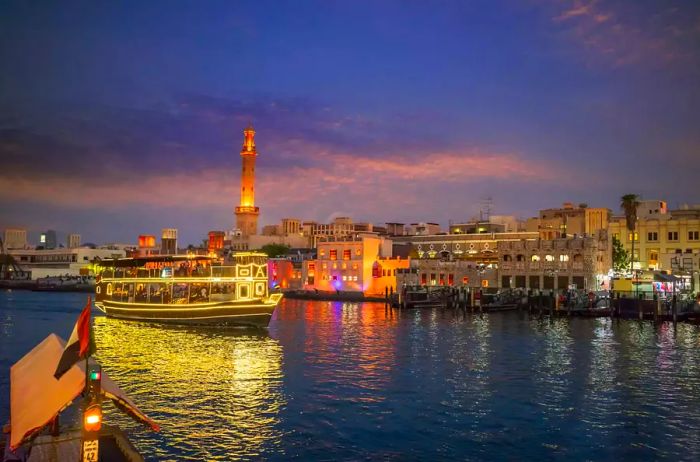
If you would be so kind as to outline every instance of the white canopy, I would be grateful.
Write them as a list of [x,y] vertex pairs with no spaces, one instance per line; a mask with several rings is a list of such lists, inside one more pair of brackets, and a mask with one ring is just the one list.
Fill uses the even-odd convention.
[[[55,334],[51,334],[11,367],[11,414],[10,419],[11,431],[10,446],[14,450],[50,423],[53,418],[73,401],[85,389],[85,366],[83,361],[75,365],[58,380],[53,376],[65,346],[65,341]],[[139,421],[158,431],[159,427],[133,404],[122,390],[103,371],[101,378],[102,395],[113,401],[115,405]]]

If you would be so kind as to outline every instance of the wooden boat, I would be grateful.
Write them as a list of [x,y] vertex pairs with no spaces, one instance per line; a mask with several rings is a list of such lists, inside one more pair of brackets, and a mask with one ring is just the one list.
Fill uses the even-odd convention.
[[268,294],[267,257],[264,253],[235,253],[232,262],[227,264],[211,257],[185,255],[157,256],[138,258],[126,258],[102,261],[95,293],[95,305],[108,316],[124,319],[183,324],[216,324],[267,327],[277,305],[282,297],[281,293]]
[[[74,365],[59,379],[54,378],[56,367],[64,351],[66,342],[56,334],[51,334],[10,368],[10,422],[3,427],[4,447],[0,443],[0,458],[3,462],[32,461],[42,462],[90,460],[109,462],[141,462],[145,459],[117,426],[103,425],[102,403],[110,401],[118,408],[137,421],[157,432],[160,427],[139,409],[115,382],[91,359],[88,366],[82,361]],[[76,401],[83,401],[82,424],[80,429],[60,428],[58,415]],[[85,395],[84,400],[78,400],[81,394]]]

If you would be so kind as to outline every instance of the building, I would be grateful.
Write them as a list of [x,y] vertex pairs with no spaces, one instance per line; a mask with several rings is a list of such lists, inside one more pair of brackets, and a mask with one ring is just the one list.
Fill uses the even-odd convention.
[[408,226],[407,233],[408,235],[417,236],[435,235],[441,233],[441,229],[439,224],[435,223],[429,223],[422,222],[418,223],[412,223]]
[[394,238],[395,242],[410,245],[411,266],[420,276],[419,282],[431,285],[464,285],[474,287],[494,287],[549,288],[550,281],[549,277],[558,276],[557,285],[566,278],[567,286],[575,284],[581,288],[592,288],[606,279],[612,264],[611,247],[606,230],[601,230],[591,236],[578,235],[552,240],[542,240],[538,232],[454,234],[426,236],[407,236]]
[[177,241],[178,239],[178,230],[174,228],[163,228],[161,234],[161,247],[160,251],[161,255],[174,255],[178,253]]
[[154,255],[158,254],[158,250],[156,244],[156,239],[155,235],[139,235],[138,240],[138,246],[136,252],[136,256],[142,257]]
[[473,221],[473,222],[449,224],[449,234],[479,234],[502,233],[506,232],[506,225],[498,223],[494,223],[489,221]]
[[27,234],[27,230],[20,228],[8,228],[4,230],[3,243],[5,250],[12,249],[24,249],[28,247]]
[[17,264],[25,271],[31,272],[31,278],[36,279],[48,276],[65,276],[94,275],[94,266],[104,259],[125,257],[126,253],[124,250],[80,247],[77,248],[11,250],[7,252],[14,257]]
[[660,215],[665,215],[668,213],[668,209],[666,201],[656,200],[639,200],[637,208],[637,218],[648,218],[657,217]]
[[69,234],[67,238],[67,247],[71,249],[73,248],[77,248],[81,246],[81,235],[79,234]]
[[463,260],[446,261],[434,259],[423,259],[415,260],[411,259],[410,270],[402,270],[397,273],[397,281],[398,287],[420,285],[427,286],[452,286],[478,288],[498,287],[498,269],[493,265],[479,265]]
[[406,234],[405,225],[404,223],[390,222],[385,223],[386,227],[386,232],[388,236],[403,236]]
[[361,233],[350,238],[330,238],[317,244],[317,259],[303,261],[302,278],[303,288],[308,290],[331,291],[349,291],[362,292],[366,295],[384,295],[386,290],[396,291],[397,287],[396,279],[397,270],[409,268],[409,259],[392,258],[392,241],[372,234]]
[[57,238],[56,231],[52,230],[48,230],[40,235],[40,246],[46,249],[55,249],[57,246]]
[[257,154],[254,137],[255,137],[255,132],[251,124],[244,131],[244,140],[243,147],[240,154],[242,159],[241,184],[241,189],[240,204],[235,208],[236,222],[236,228],[240,231],[243,238],[257,234],[258,228],[259,207],[255,207],[255,166]]
[[225,231],[210,231],[208,234],[208,243],[207,248],[208,252],[213,252],[217,253],[223,250],[224,246],[225,238]]
[[539,232],[541,239],[556,239],[574,235],[578,236],[585,235],[594,236],[599,230],[607,230],[611,215],[611,211],[606,208],[591,208],[583,203],[576,206],[567,201],[561,208],[546,209],[539,211],[539,216],[528,220],[525,227],[528,232]]
[[546,290],[557,289],[562,290],[572,287],[579,289],[596,290],[607,286],[609,269],[612,265],[611,246],[607,238],[607,231],[600,231],[598,236],[580,236],[547,240],[538,239],[502,242],[498,244],[499,262],[499,287],[506,288],[542,289]]
[[[632,253],[632,239],[634,239],[634,257],[635,269],[650,270],[673,270],[672,261],[677,261],[676,268],[684,267],[683,271],[693,271],[700,270],[698,267],[689,267],[683,265],[684,259],[690,262],[697,261],[696,257],[700,252],[700,205],[684,206],[677,210],[660,212],[665,209],[660,205],[658,214],[655,208],[647,208],[645,212],[639,213],[634,235],[627,229],[624,214],[612,218],[609,228],[611,236],[618,239],[628,252]],[[658,204],[666,204],[662,201],[654,201]],[[652,209],[654,213],[646,213]]]

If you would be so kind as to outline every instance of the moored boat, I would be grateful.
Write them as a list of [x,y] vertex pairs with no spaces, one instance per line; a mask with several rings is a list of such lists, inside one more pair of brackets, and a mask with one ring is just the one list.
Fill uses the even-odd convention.
[[281,293],[270,294],[268,290],[267,257],[264,253],[235,253],[232,263],[223,263],[215,258],[202,256],[178,255],[115,259],[102,261],[97,285],[95,305],[108,316],[124,319],[183,324],[218,324],[267,327],[277,305],[282,297]]

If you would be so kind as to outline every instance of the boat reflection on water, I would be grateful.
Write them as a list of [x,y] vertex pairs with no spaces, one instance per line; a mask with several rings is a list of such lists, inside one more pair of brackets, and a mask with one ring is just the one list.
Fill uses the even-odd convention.
[[[265,332],[215,328],[207,329],[157,325],[97,316],[94,325],[98,360],[109,373],[141,407],[162,426],[161,434],[151,435],[123,419],[117,423],[132,429],[132,441],[149,459],[229,460],[254,458],[262,453],[273,454],[278,450],[282,434],[278,427],[280,409],[286,404],[282,389],[282,347]],[[109,417],[118,421],[120,417],[116,412]]]

